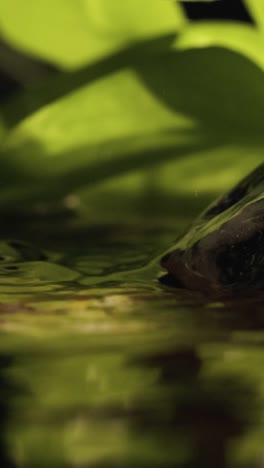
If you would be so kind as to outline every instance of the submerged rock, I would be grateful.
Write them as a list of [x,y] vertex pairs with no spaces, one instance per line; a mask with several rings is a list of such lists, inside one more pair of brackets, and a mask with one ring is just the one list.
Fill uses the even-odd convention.
[[180,238],[169,252],[164,255],[160,264],[168,271],[167,282],[171,284],[193,290],[200,290],[209,294],[220,295],[251,294],[255,291],[264,289],[264,163],[251,173],[230,191],[207,208],[191,226],[187,233]]

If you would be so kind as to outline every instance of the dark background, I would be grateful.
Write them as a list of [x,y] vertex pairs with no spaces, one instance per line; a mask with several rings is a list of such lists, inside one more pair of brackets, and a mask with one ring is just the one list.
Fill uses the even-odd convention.
[[253,22],[244,5],[242,0],[219,0],[211,2],[184,2],[182,3],[188,17],[193,20],[206,19],[213,19],[238,20],[248,22]]

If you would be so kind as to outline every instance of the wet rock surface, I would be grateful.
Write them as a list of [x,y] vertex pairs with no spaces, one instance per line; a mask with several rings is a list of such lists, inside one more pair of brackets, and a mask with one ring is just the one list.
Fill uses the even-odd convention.
[[160,264],[168,271],[168,275],[164,282],[168,284],[193,290],[200,290],[206,293],[221,296],[230,296],[239,294],[250,295],[256,291],[261,291],[264,287],[264,165],[261,165],[239,183],[230,191],[206,209],[183,236],[177,241],[171,250],[164,255]]

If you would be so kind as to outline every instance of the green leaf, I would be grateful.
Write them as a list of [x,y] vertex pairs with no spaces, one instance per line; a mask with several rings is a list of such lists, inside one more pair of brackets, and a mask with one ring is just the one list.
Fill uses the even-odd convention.
[[264,66],[264,36],[261,35],[257,29],[249,25],[231,21],[223,21],[219,22],[215,21],[198,21],[200,22],[190,23],[174,41],[174,47],[179,49],[194,48],[200,48],[216,46],[226,47],[242,54],[249,58],[263,68]]
[[0,7],[0,24],[2,36],[17,48],[50,61],[62,67],[72,69],[111,53],[135,41],[159,36],[177,31],[185,22],[183,13],[180,6],[171,0],[128,0],[124,1],[120,0],[62,0],[43,0],[22,2],[18,0],[1,0]]
[[264,28],[264,16],[263,1],[261,0],[244,0],[245,4],[249,11],[252,17],[255,21],[259,28],[262,29]]
[[121,50],[114,54],[86,66],[80,69],[71,71],[61,71],[52,76],[47,80],[25,90],[2,104],[2,112],[7,126],[13,126],[21,120],[32,113],[58,99],[61,98],[83,86],[87,86],[97,80],[102,79],[116,71],[126,67],[131,67],[147,55],[152,56],[158,52],[170,49],[175,37],[174,33],[160,37],[142,41]]
[[246,158],[245,147],[249,153],[263,154],[264,138],[264,125],[262,116],[264,112],[264,87],[263,72],[246,58],[227,50],[213,49],[178,51],[146,58],[134,69],[123,69],[76,92],[37,112],[19,125],[10,135],[6,142],[2,157],[1,203],[32,198],[32,194],[43,200],[56,198],[83,187],[87,187],[125,173],[163,164],[170,160],[210,149],[212,159],[214,150],[233,148],[228,157],[232,165]]
[[[133,69],[123,69],[80,90],[40,110],[20,124],[10,135],[6,142],[2,157],[1,202],[22,200],[28,198],[53,199],[83,187],[88,187],[115,176],[164,164],[170,160],[200,152],[204,155],[209,149],[213,169],[220,149],[229,148],[225,165],[238,167],[250,155],[256,155],[254,163],[263,155],[264,133],[263,113],[264,105],[264,87],[263,72],[249,60],[233,52],[223,49],[212,48],[197,50],[177,51],[146,58]],[[177,166],[169,175],[177,191]]]
[[[46,107],[27,119],[10,134],[5,146],[6,157],[2,159],[8,191],[14,182],[31,191],[33,187],[46,191],[47,182],[54,184],[50,194],[55,189],[62,193],[81,185],[89,185],[116,174],[151,163],[155,157],[159,162],[160,156],[158,148],[167,146],[167,151],[171,151],[180,140],[181,146],[185,144],[187,133],[187,145],[196,147],[196,135],[190,136],[188,129],[192,127],[192,122],[168,109],[146,89],[133,70],[122,70],[102,80],[96,81],[89,86]],[[174,132],[170,131],[176,124],[178,130]],[[60,186],[65,176],[69,180]]]

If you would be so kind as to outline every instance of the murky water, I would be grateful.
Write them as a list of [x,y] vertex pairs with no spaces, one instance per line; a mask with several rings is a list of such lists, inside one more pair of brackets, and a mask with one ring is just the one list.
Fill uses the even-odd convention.
[[0,417],[1,421],[0,444],[0,466],[5,468],[74,467],[101,468],[150,467],[155,468],[264,467],[264,313],[262,301],[254,302],[210,303],[201,296],[163,286],[158,280],[161,270],[156,259],[175,239],[175,229],[144,228],[123,225],[72,229],[64,232],[63,228],[45,236],[32,235],[35,248],[2,244],[0,267]]

